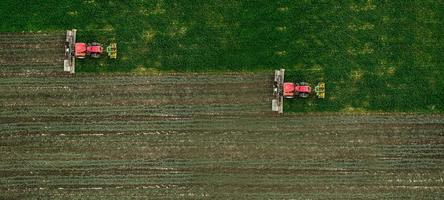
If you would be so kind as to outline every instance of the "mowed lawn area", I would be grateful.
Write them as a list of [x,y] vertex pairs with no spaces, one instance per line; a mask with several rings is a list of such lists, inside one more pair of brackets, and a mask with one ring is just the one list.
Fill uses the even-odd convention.
[[304,80],[314,84],[323,80],[327,85],[327,97],[324,101],[315,99],[286,101],[286,111],[373,112],[444,112],[444,54],[444,0],[415,0],[335,1],[315,0],[293,1],[285,0],[263,1],[225,0],[132,0],[122,1],[116,0],[104,1],[84,0],[43,0],[38,2],[26,3],[14,0],[2,0],[0,4],[0,32],[43,31],[62,31],[73,28],[78,28],[78,41],[118,42],[120,59],[113,61],[105,58],[78,62],[77,72],[108,72],[113,71],[149,74],[161,71],[202,72],[239,71],[247,72],[268,71],[272,74],[272,69],[287,68],[288,80]]

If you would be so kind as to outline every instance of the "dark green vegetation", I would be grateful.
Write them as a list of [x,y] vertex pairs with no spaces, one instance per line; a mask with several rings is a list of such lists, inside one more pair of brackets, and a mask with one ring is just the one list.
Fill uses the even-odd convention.
[[0,180],[0,198],[9,199],[132,199],[136,198],[147,199],[181,198],[194,199],[288,199],[293,198],[316,199],[320,198],[333,199],[368,198],[373,199],[404,198],[421,199],[442,199],[444,192],[443,172],[444,168],[444,115],[375,114],[355,115],[331,114],[288,114],[277,116],[269,112],[270,106],[267,92],[271,86],[268,74],[235,74],[229,75],[181,74],[173,75],[141,77],[119,76],[96,76],[23,78],[5,77],[0,79]]
[[85,41],[97,40],[106,43],[117,40],[119,47],[119,58],[116,62],[107,59],[79,61],[77,72],[133,71],[140,73],[150,73],[159,71],[254,71],[269,70],[282,67],[294,71],[293,75],[314,83],[321,80],[327,83],[327,99],[323,101],[293,101],[286,104],[286,111],[387,111],[442,112],[444,108],[444,66],[443,61],[444,41],[443,34],[444,2],[440,0],[404,0],[390,1],[386,0],[364,1],[321,1],[317,0],[297,1],[279,0],[275,1],[185,0],[112,1],[46,0],[27,4],[14,0],[2,0],[0,4],[1,32],[33,31],[58,31],[74,28],[79,28],[79,39]]

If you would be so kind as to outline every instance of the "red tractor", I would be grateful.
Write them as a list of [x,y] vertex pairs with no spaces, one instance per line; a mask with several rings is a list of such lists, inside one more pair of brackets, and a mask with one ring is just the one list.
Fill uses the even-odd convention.
[[309,84],[305,82],[296,83],[288,82],[284,82],[284,77],[285,69],[281,69],[279,70],[275,70],[273,89],[272,110],[279,113],[283,113],[283,107],[284,98],[288,99],[289,98],[296,98],[294,97],[306,98],[310,96],[313,92],[318,98],[323,99],[325,98],[325,83],[321,82],[317,84],[313,91]]
[[100,43],[94,42],[90,43],[75,43],[75,57],[80,59],[84,59],[86,56],[90,56],[93,58],[99,58],[103,52],[103,48]]
[[75,73],[75,62],[76,58],[83,59],[90,55],[93,58],[99,58],[102,54],[106,52],[110,59],[117,59],[117,43],[111,43],[104,49],[101,44],[96,42],[88,43],[76,42],[76,35],[77,29],[73,29],[71,30],[67,30],[66,34],[65,47],[64,71],[72,73]]
[[283,94],[284,98],[292,98],[296,97],[307,98],[311,92],[312,90],[308,83],[304,82],[296,83],[287,82],[283,83]]

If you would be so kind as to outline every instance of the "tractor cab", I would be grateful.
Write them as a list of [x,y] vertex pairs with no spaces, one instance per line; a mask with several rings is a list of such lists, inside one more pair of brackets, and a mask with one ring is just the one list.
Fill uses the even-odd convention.
[[87,47],[86,43],[76,43],[75,46],[75,56],[76,58],[80,58],[82,59],[86,57]]
[[293,83],[288,82],[283,84],[283,96],[286,98],[294,98],[295,88],[295,84]]

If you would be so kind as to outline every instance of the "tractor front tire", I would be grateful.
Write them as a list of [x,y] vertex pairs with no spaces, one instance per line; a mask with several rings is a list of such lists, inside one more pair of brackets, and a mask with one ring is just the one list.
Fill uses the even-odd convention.
[[93,58],[99,58],[100,56],[100,54],[96,53],[92,53],[91,56]]
[[310,95],[307,93],[301,93],[300,92],[299,97],[304,98],[306,98]]

